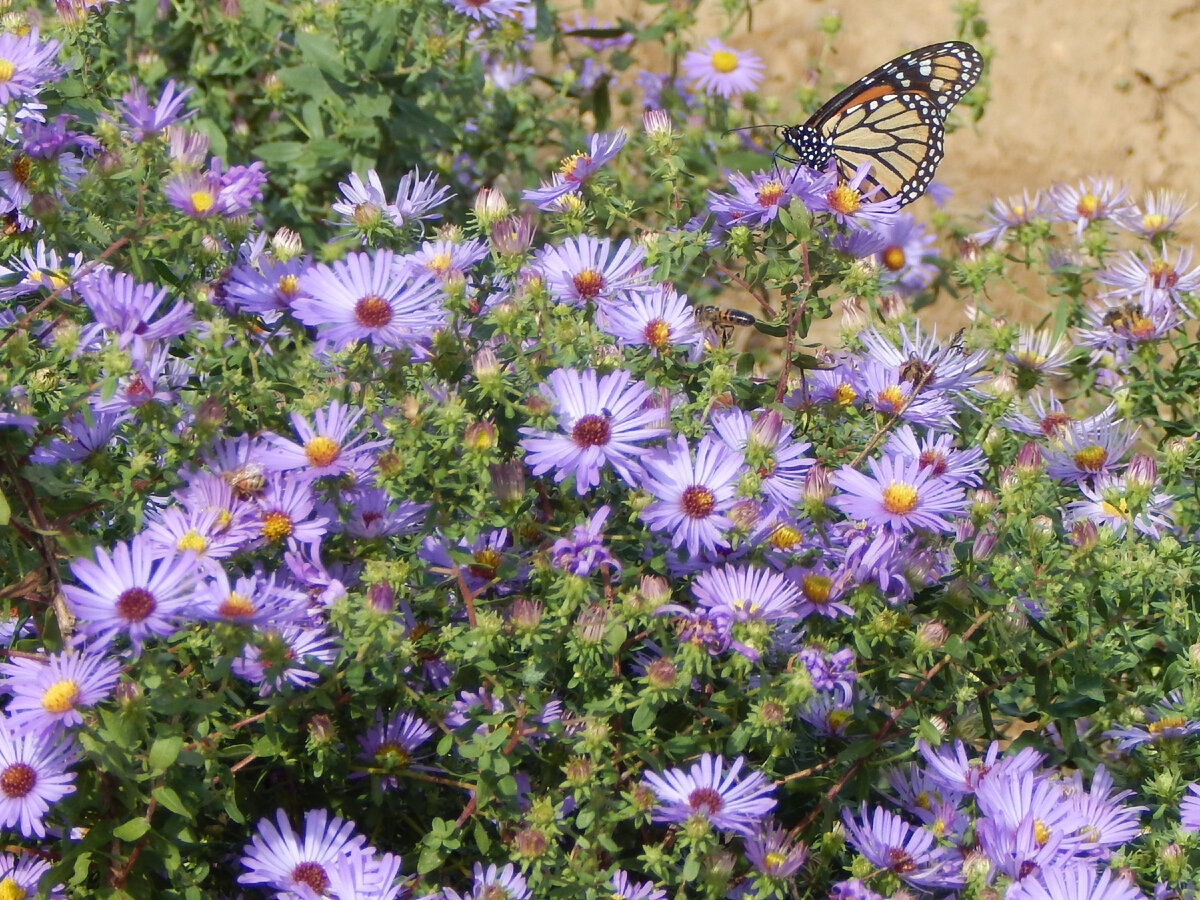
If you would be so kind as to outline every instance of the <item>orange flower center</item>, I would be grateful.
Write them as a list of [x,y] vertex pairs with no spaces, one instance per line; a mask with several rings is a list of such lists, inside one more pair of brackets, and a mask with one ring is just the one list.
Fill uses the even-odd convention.
[[602,274],[592,269],[584,269],[573,277],[573,283],[580,296],[586,300],[593,300],[605,286],[605,280]]
[[336,460],[340,452],[340,444],[329,436],[317,435],[305,444],[305,454],[312,466],[319,468],[328,466]]
[[882,252],[881,257],[883,265],[890,271],[898,271],[903,268],[906,262],[906,256],[904,250],[901,246],[891,245]]
[[850,215],[858,211],[861,206],[861,193],[845,183],[840,183],[827,193],[826,198],[831,211],[845,215]]
[[917,489],[913,486],[903,482],[891,482],[884,490],[882,495],[883,507],[892,514],[908,514],[916,507],[919,499]]
[[293,530],[293,523],[288,514],[281,510],[273,510],[267,512],[263,517],[261,532],[269,541],[274,542],[282,540],[291,534]]
[[693,485],[685,489],[682,493],[680,504],[684,514],[693,519],[701,519],[711,515],[715,507],[715,497],[712,491],[703,486]]
[[1085,471],[1092,472],[1097,472],[1103,467],[1107,460],[1107,451],[1103,446],[1094,444],[1079,449],[1074,453],[1073,458],[1076,464]]

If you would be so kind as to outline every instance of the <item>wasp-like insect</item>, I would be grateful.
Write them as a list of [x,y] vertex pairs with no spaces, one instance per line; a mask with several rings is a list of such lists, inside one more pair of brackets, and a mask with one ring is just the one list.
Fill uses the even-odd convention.
[[254,496],[262,491],[266,482],[264,466],[256,462],[248,462],[241,466],[222,473],[222,477],[231,487],[237,496],[244,499]]
[[734,327],[745,327],[754,326],[757,321],[756,317],[749,313],[739,310],[720,307],[713,305],[696,306],[695,317],[698,322],[715,331],[719,338],[721,347],[727,346],[731,340]]
[[1110,309],[1105,312],[1102,321],[1105,326],[1117,330],[1131,330],[1138,321],[1146,318],[1138,302],[1131,301],[1119,305]]

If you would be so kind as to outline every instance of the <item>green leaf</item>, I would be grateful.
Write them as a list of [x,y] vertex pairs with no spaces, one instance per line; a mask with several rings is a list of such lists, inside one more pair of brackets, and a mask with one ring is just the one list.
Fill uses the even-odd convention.
[[152,769],[158,771],[165,770],[175,762],[183,746],[183,739],[177,735],[156,740],[149,751],[149,763]]
[[144,817],[138,817],[128,821],[121,825],[113,829],[113,835],[119,839],[125,841],[135,841],[150,830],[150,824]]
[[8,525],[11,517],[11,509],[7,501],[2,492],[0,492],[0,525]]
[[304,60],[340,80],[345,79],[345,64],[339,48],[329,33],[298,31],[295,34],[297,46]]
[[192,816],[192,812],[179,796],[176,791],[168,787],[162,786],[153,790],[152,795],[161,805],[172,812],[190,819]]

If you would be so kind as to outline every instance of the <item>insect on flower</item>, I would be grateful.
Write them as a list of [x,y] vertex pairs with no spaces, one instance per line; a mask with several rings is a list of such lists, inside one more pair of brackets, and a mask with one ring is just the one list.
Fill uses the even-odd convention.
[[248,462],[243,465],[222,474],[223,478],[240,498],[245,499],[257,495],[264,489],[266,481],[264,467],[256,462]]
[[734,327],[745,327],[754,326],[758,320],[752,314],[739,310],[720,307],[712,305],[703,305],[695,308],[695,318],[698,323],[712,329],[719,338],[721,347],[727,347],[732,337]]

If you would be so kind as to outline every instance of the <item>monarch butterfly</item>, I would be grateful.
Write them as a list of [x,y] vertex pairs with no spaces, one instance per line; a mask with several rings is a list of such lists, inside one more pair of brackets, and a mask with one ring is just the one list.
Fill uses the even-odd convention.
[[982,57],[970,43],[948,40],[905,53],[871,72],[832,97],[804,124],[781,128],[781,138],[795,150],[798,162],[815,169],[824,169],[831,159],[835,160],[839,176],[848,181],[862,162],[872,162],[872,170],[863,183],[864,194],[879,186],[872,199],[898,198],[901,207],[923,194],[943,156],[944,121],[949,111],[977,82],[982,70]]

